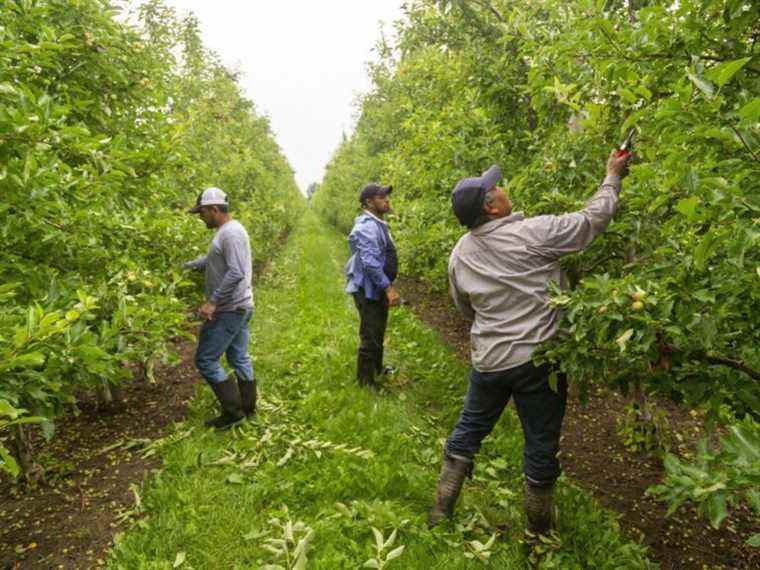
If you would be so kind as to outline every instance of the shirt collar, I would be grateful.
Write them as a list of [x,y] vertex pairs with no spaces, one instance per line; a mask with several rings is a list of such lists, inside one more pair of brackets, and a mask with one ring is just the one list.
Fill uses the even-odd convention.
[[387,226],[387,222],[386,222],[375,215],[373,214],[369,211],[365,209],[365,210],[362,211],[367,215],[371,217],[377,221]]
[[494,219],[487,222],[471,230],[471,233],[475,235],[483,235],[491,232],[500,226],[515,222],[521,221],[525,219],[523,212],[515,212],[506,217]]

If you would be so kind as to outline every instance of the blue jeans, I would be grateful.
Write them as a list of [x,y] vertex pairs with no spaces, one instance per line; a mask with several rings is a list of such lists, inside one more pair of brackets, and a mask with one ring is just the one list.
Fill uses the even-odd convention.
[[472,459],[479,450],[483,440],[492,430],[510,399],[514,397],[525,440],[523,469],[528,482],[538,486],[547,486],[554,483],[561,471],[557,457],[561,428],[567,400],[567,379],[560,373],[557,393],[550,389],[548,378],[551,370],[548,364],[537,368],[531,361],[515,368],[500,372],[486,373],[471,369],[469,388],[459,420],[447,441],[445,449],[448,454],[460,455]]
[[227,374],[220,363],[221,355],[226,354],[228,364],[235,372],[240,381],[253,381],[254,377],[252,362],[248,352],[249,335],[248,324],[252,314],[252,309],[240,309],[239,311],[215,313],[212,320],[204,322],[200,331],[198,344],[195,356],[195,364],[200,373],[209,384],[216,384],[226,380]]

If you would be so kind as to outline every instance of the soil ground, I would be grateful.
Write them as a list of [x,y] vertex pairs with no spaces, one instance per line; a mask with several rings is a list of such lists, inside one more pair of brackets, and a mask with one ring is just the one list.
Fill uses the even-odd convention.
[[140,452],[144,445],[135,445],[140,439],[156,440],[165,435],[173,423],[182,420],[199,381],[192,363],[194,344],[185,342],[176,348],[183,360],[179,365],[158,368],[154,384],[142,379],[125,385],[122,405],[110,408],[101,406],[93,398],[79,402],[79,414],[61,419],[56,426],[56,433],[50,444],[39,438],[34,443],[36,460],[46,468],[45,481],[27,490],[4,480],[0,485],[0,520],[4,520],[0,533],[0,569],[51,568],[77,569],[98,567],[104,562],[115,535],[129,519],[129,513],[135,509],[136,495],[147,474],[161,463],[156,457],[143,458]]
[[[628,401],[619,394],[604,390],[592,391],[585,404],[581,404],[577,393],[571,387],[561,443],[561,459],[564,470],[573,480],[594,494],[602,505],[620,514],[620,525],[633,537],[640,537],[649,546],[651,558],[661,564],[663,569],[739,569],[760,568],[760,550],[744,544],[748,537],[760,530],[758,523],[748,508],[734,509],[719,531],[715,530],[691,507],[684,507],[666,519],[666,505],[647,496],[646,490],[661,481],[664,472],[661,459],[645,454],[633,454],[626,449],[617,433],[617,420],[624,415]],[[404,280],[398,284],[402,297],[422,320],[437,331],[464,359],[469,359],[469,324],[455,309],[446,295],[434,292],[422,281]],[[657,406],[668,419],[670,431],[682,437],[681,451],[705,433],[700,417],[694,417],[671,402],[658,401]]]

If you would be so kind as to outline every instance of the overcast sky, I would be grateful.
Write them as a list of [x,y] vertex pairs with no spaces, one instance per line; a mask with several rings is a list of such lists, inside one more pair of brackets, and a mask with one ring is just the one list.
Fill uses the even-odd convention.
[[260,112],[269,116],[275,136],[295,171],[298,184],[304,191],[309,183],[321,180],[325,166],[345,131],[351,130],[355,113],[353,102],[357,94],[366,91],[370,86],[365,63],[376,57],[372,50],[380,35],[380,22],[384,20],[386,35],[392,35],[394,21],[402,16],[400,0],[165,0],[181,12],[191,11],[199,18],[206,46],[218,53],[226,65],[243,72],[242,85],[247,96],[255,102]]

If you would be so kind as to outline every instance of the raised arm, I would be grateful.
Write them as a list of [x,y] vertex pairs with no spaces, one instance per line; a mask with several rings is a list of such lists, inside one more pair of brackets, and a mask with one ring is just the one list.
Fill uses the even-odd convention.
[[627,174],[628,157],[616,157],[614,150],[607,161],[607,175],[595,194],[589,199],[584,208],[580,211],[558,216],[541,216],[534,218],[536,224],[534,236],[537,246],[543,254],[553,258],[557,258],[580,251],[589,245],[595,237],[605,230],[615,214],[621,188],[621,178]]

